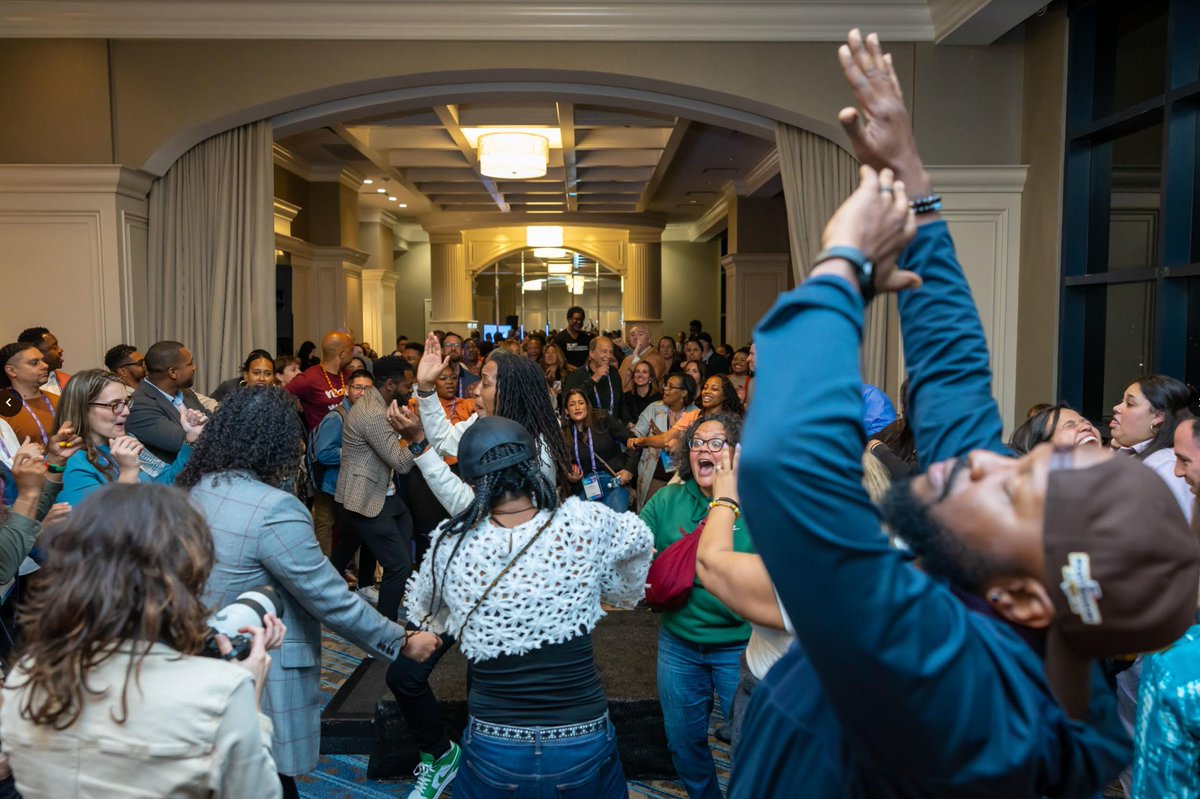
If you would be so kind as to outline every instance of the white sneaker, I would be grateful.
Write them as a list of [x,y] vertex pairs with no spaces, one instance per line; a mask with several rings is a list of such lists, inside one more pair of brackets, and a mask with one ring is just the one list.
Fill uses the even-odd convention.
[[373,585],[358,589],[356,593],[373,606],[377,606],[379,599],[379,592],[377,586]]

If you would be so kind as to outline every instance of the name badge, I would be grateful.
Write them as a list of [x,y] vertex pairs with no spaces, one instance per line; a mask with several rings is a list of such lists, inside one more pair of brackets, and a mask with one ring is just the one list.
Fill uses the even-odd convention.
[[668,450],[664,449],[660,451],[660,460],[665,471],[671,472],[676,470],[673,459]]
[[594,473],[585,477],[582,482],[585,497],[590,501],[599,500],[603,497],[603,491],[600,485],[599,476]]

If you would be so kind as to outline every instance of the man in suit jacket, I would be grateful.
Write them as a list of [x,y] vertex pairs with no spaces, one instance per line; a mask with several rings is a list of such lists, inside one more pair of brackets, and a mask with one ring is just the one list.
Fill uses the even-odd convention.
[[387,408],[392,402],[407,403],[414,377],[412,366],[400,356],[388,356],[375,362],[374,384],[352,407],[344,422],[341,467],[335,494],[335,517],[338,527],[338,541],[331,556],[334,567],[341,574],[360,544],[366,544],[384,570],[379,589],[378,611],[390,619],[396,619],[412,567],[412,517],[394,476],[412,471],[414,456],[425,447],[414,443],[415,453],[401,444],[397,432],[387,419]]
[[184,440],[184,432],[180,423],[179,408],[186,407],[211,415],[191,389],[196,369],[194,358],[186,346],[174,341],[163,341],[155,344],[145,353],[144,362],[147,375],[133,392],[133,402],[126,424],[126,432],[137,439],[154,455],[168,464],[174,463]]

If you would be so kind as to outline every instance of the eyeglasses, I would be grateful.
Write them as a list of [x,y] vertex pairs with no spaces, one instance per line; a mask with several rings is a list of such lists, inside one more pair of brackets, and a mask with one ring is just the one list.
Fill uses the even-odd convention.
[[123,400],[119,400],[107,403],[89,402],[89,406],[105,407],[109,409],[113,415],[119,415],[122,410],[127,410],[131,408],[133,403],[131,399],[128,398]]
[[460,343],[453,343],[447,342],[442,345],[444,349],[445,348],[456,349],[461,349],[463,345]]
[[666,384],[663,386],[663,390],[670,390],[683,391],[685,386],[680,385],[672,384]]
[[140,368],[144,367],[144,360],[139,360],[135,361],[130,361],[120,364],[116,367],[117,369],[124,368],[136,367]]
[[726,446],[727,442],[725,439],[719,438],[708,439],[694,438],[688,442],[689,449],[694,450],[706,450],[714,453],[719,452]]

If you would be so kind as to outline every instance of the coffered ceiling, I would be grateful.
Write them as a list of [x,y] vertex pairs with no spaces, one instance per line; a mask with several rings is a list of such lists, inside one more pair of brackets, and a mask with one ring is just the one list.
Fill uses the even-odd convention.
[[[295,165],[313,174],[345,169],[367,182],[360,187],[360,206],[388,210],[398,217],[413,217],[427,225],[456,220],[467,223],[482,217],[504,219],[504,223],[548,222],[554,217],[584,223],[598,215],[653,227],[696,222],[733,189],[743,194],[778,191],[772,180],[777,173],[773,141],[669,115],[572,102],[515,100],[449,105],[355,120],[281,138],[278,143]],[[517,127],[539,132],[552,141],[545,177],[520,180],[494,179],[481,175],[475,144],[479,133]]]

